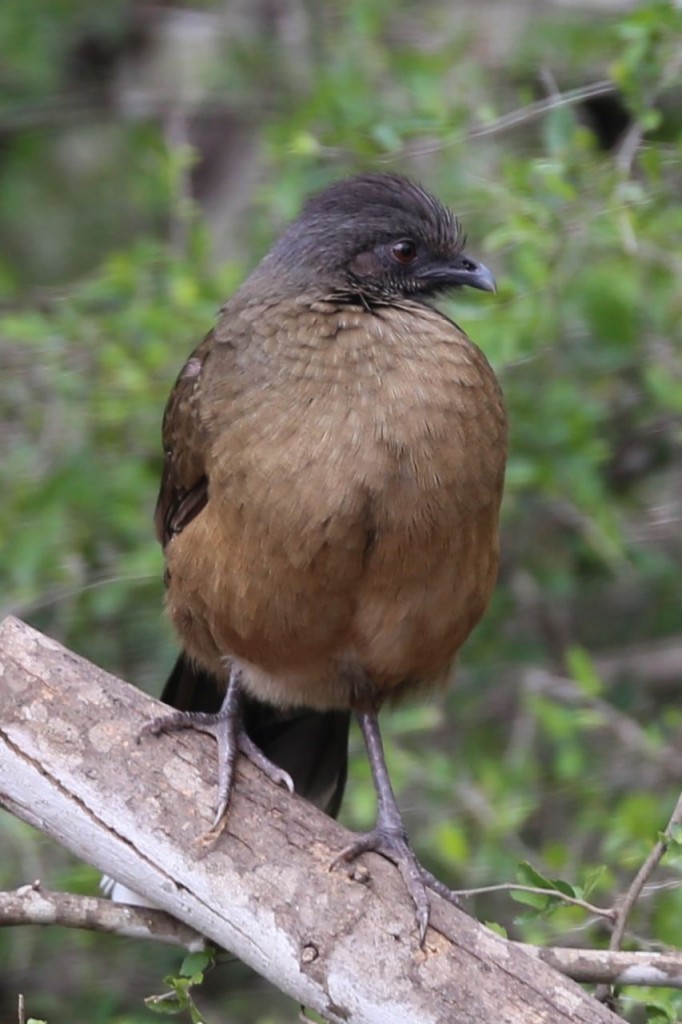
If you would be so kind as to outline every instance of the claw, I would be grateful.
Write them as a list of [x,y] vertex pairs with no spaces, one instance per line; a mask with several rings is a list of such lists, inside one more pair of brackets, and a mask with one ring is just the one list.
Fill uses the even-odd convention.
[[251,739],[243,728],[239,732],[238,742],[239,748],[250,761],[259,768],[276,784],[285,787],[292,794],[296,791],[290,774],[266,757],[260,749]]
[[373,830],[359,836],[339,853],[330,864],[330,871],[343,862],[351,862],[363,853],[372,851],[383,855],[399,868],[415,906],[420,948],[424,945],[430,914],[430,906],[423,875],[425,871],[419,863],[403,831],[394,832],[378,824]]
[[212,842],[222,831],[234,787],[236,763],[240,751],[278,785],[283,785],[293,794],[294,784],[290,775],[267,758],[247,734],[242,724],[241,707],[241,693],[239,671],[232,667],[224,700],[219,711],[215,714],[180,711],[157,717],[143,726],[138,735],[138,743],[142,736],[149,734],[154,735],[190,728],[209,732],[215,737],[218,747],[218,792],[216,812],[210,831],[205,838]]

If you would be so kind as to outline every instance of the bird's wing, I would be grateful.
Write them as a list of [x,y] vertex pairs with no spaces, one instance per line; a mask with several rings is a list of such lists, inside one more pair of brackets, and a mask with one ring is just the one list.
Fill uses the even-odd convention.
[[178,534],[202,511],[208,499],[208,480],[206,472],[207,435],[199,415],[198,400],[202,369],[211,349],[212,331],[187,360],[180,373],[166,405],[163,423],[163,442],[165,457],[160,488],[154,515],[157,538],[164,548],[172,537]]

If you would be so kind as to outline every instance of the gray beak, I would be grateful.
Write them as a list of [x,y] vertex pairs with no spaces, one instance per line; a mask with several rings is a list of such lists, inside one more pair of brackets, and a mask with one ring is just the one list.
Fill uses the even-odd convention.
[[493,293],[497,292],[495,280],[490,270],[483,264],[463,253],[452,266],[450,274],[450,279],[455,286],[466,286]]

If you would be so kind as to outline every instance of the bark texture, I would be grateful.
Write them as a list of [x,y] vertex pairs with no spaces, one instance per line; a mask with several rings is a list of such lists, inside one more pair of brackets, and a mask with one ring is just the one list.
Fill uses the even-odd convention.
[[141,727],[159,708],[151,698],[82,659],[14,618],[0,625],[0,804],[56,839],[79,856],[143,895],[147,900],[235,954],[299,1002],[318,1011],[334,1024],[557,1024],[606,1024],[620,1020],[573,982],[434,896],[432,922],[423,951],[418,944],[413,909],[396,868],[377,855],[365,855],[352,871],[328,869],[333,856],[349,839],[349,832],[304,801],[279,790],[242,759],[227,828],[213,845],[201,841],[211,823],[215,796],[214,746],[211,738],[189,733],[135,740]]

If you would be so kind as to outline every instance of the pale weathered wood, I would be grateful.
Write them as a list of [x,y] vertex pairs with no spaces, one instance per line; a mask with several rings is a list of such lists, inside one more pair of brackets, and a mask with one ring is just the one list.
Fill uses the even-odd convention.
[[29,924],[50,925],[104,932],[130,938],[159,941],[182,947],[191,952],[203,951],[206,946],[205,938],[170,915],[161,910],[113,901],[109,899],[46,889],[38,879],[13,891],[0,891],[0,927],[19,926]]
[[434,896],[432,922],[423,951],[418,946],[413,911],[396,868],[377,855],[364,855],[362,870],[329,872],[329,862],[350,834],[305,802],[275,788],[250,765],[242,763],[227,829],[211,850],[202,849],[199,839],[210,825],[215,791],[213,740],[192,733],[134,740],[141,726],[159,707],[150,698],[83,660],[13,618],[0,625],[0,802],[15,814],[48,833],[84,859],[141,893],[150,901],[235,954],[298,1001],[338,1024],[569,1024],[606,1024],[620,1020],[569,980]]

